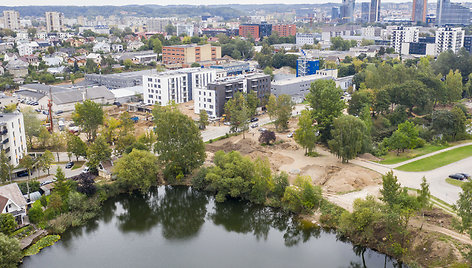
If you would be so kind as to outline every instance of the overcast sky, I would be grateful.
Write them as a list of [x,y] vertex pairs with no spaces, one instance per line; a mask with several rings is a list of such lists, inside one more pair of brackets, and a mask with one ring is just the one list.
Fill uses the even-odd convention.
[[[91,5],[126,5],[135,4],[140,5],[144,4],[173,5],[183,4],[202,5],[227,4],[273,4],[277,3],[292,4],[310,3],[308,4],[332,2],[340,4],[341,0],[240,0],[236,1],[232,0],[176,0],[172,1],[166,0],[99,0],[101,1],[93,0],[66,0],[68,1],[60,0],[0,0],[0,6],[11,6],[44,5],[74,5],[78,6]],[[388,0],[387,2],[407,2],[410,0]],[[368,0],[358,0],[355,2],[368,2]]]

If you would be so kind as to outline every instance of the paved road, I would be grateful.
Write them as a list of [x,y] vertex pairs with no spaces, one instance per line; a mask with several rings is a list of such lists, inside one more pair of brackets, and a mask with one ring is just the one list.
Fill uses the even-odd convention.
[[[425,177],[430,185],[430,190],[432,195],[450,204],[454,204],[458,199],[461,188],[450,184],[445,181],[449,174],[460,172],[472,174],[472,157],[467,158],[433,170],[421,172],[409,172],[392,169],[392,165],[384,165],[364,160],[357,159],[350,162],[376,171],[382,174],[384,174],[391,170],[397,176],[400,183],[404,186],[419,189],[423,176]],[[400,166],[407,163],[433,155],[437,154],[439,152],[435,152],[397,164],[396,166]],[[445,151],[464,146],[469,144],[460,144],[440,151]]]

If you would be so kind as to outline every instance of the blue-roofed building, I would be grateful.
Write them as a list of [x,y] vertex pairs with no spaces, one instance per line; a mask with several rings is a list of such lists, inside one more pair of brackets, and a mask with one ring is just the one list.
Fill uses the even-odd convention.
[[319,60],[299,58],[298,60],[297,58],[296,78],[297,77],[316,74],[316,73],[320,68]]

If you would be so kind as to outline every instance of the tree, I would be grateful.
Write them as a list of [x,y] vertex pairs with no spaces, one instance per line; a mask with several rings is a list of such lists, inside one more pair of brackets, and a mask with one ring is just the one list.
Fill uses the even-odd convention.
[[115,166],[114,171],[117,176],[124,184],[128,186],[130,191],[134,189],[138,189],[144,193],[157,181],[159,171],[158,158],[150,152],[142,150],[133,149],[131,153],[125,155],[117,161]]
[[155,151],[159,156],[159,160],[165,167],[168,175],[188,174],[194,169],[202,165],[206,157],[204,144],[200,132],[192,119],[191,119],[174,108],[164,107],[157,106],[153,111],[155,126],[155,131],[157,135],[157,140],[155,144]]
[[0,215],[0,232],[6,235],[8,235],[12,233],[15,229],[17,225],[17,224],[13,215],[9,213],[3,213],[1,214]]
[[94,102],[90,100],[86,100],[82,103],[77,103],[75,106],[75,111],[72,116],[72,118],[77,126],[81,126],[82,130],[86,132],[88,140],[93,140],[95,139],[98,127],[103,124],[103,118],[104,116],[102,108],[99,104]]
[[207,112],[205,111],[207,110],[200,110],[199,119],[199,128],[203,130],[206,129],[206,126],[209,125],[209,121]]
[[318,207],[321,202],[322,198],[322,192],[320,187],[312,185],[310,177],[298,176],[295,181],[294,185],[286,187],[283,199],[282,200],[285,204],[283,205],[290,210],[296,212],[302,212],[307,213],[316,207]]
[[382,189],[380,189],[381,197],[380,199],[384,202],[392,209],[394,205],[398,203],[400,195],[402,191],[401,185],[398,181],[396,176],[394,176],[392,171],[389,171],[388,173],[382,176]]
[[231,99],[226,102],[225,107],[225,112],[228,117],[229,115],[229,120],[231,123],[231,131],[236,132],[241,131],[243,134],[243,138],[245,138],[245,131],[249,129],[250,110],[246,98],[240,93],[236,93]]
[[85,174],[81,174],[78,180],[77,181],[77,191],[88,196],[93,196],[96,192],[97,189],[95,185],[95,182],[91,174],[89,173]]
[[274,123],[277,131],[285,131],[288,127],[288,122],[292,114],[292,111],[294,107],[294,103],[292,101],[290,96],[285,94],[284,94],[277,97],[275,115],[275,119]]
[[259,99],[257,96],[257,95],[256,91],[252,90],[246,95],[246,97],[250,115],[250,117],[254,117],[255,116],[257,111],[257,107],[259,106]]
[[268,145],[272,142],[275,142],[276,138],[275,132],[266,130],[267,131],[264,131],[260,134],[259,141],[262,144]]
[[269,97],[268,102],[266,106],[267,111],[270,118],[272,121],[276,116],[277,104],[277,100],[276,96],[271,94]]
[[294,137],[295,141],[302,146],[305,150],[305,155],[312,152],[315,147],[318,138],[315,127],[313,125],[313,121],[310,114],[309,110],[303,110],[299,118],[298,124],[298,128],[295,132]]
[[45,151],[43,154],[39,159],[39,164],[42,168],[44,172],[45,171],[47,170],[49,176],[51,166],[55,159],[53,153],[48,150],[45,150]]
[[411,149],[416,148],[420,139],[419,137],[419,132],[414,123],[409,121],[406,121],[398,125],[398,129],[393,133],[391,137],[386,140],[387,143],[390,150],[397,150],[397,156],[400,152],[400,150],[403,151],[406,149]]
[[44,149],[45,148],[49,146],[51,138],[51,134],[46,127],[41,127],[39,133],[38,138],[39,144],[40,142],[40,147]]
[[11,181],[11,171],[12,167],[8,158],[4,150],[2,149],[0,152],[0,183],[6,183],[7,181]]
[[27,155],[26,155],[21,159],[20,160],[20,167],[21,167],[25,168],[28,174],[27,187],[28,199],[30,198],[30,194],[29,183],[31,176],[32,170],[36,162],[31,156]]
[[19,242],[16,238],[11,238],[6,235],[2,234],[0,234],[0,267],[9,268],[16,268],[22,256],[22,254]]
[[56,171],[56,173],[55,178],[56,178],[54,191],[59,194],[59,195],[62,199],[63,200],[67,200],[69,194],[71,190],[71,185],[70,180],[66,179],[65,175],[63,171],[59,166]]
[[427,209],[431,207],[431,205],[430,200],[431,196],[429,188],[429,184],[427,182],[425,177],[422,178],[421,188],[417,197],[418,204],[422,214],[423,220],[420,230],[422,229],[425,220],[424,213],[425,209]]
[[467,121],[465,115],[461,109],[455,106],[451,111],[445,110],[437,110],[432,113],[432,129],[436,134],[440,134],[444,135],[446,140],[456,140],[464,138],[466,129],[465,125]]
[[397,150],[397,155],[399,155],[400,151],[405,151],[403,150],[408,149],[409,140],[408,136],[404,133],[397,131],[395,131],[391,136],[390,138],[386,139],[386,142],[389,150]]
[[445,82],[446,92],[448,102],[454,102],[460,100],[462,97],[463,87],[462,80],[462,76],[459,70],[454,71],[451,69],[447,75],[446,78]]
[[461,220],[458,227],[462,232],[466,231],[472,238],[472,205],[471,207],[472,201],[472,182],[469,181],[464,183],[461,187],[463,191],[459,194],[459,198],[457,202],[454,206],[454,208]]
[[341,115],[345,105],[341,97],[343,93],[341,89],[336,87],[335,81],[320,79],[311,84],[310,91],[306,97],[312,109],[312,117],[316,120],[322,141],[326,142],[330,137],[333,120]]
[[78,162],[79,157],[87,157],[87,146],[85,142],[78,136],[72,134],[68,134],[67,139],[67,152],[74,154]]
[[364,142],[368,137],[367,129],[364,122],[358,118],[350,115],[344,115],[334,120],[332,134],[333,139],[328,142],[330,150],[333,153],[339,158],[341,158],[343,163],[347,163],[351,159],[355,158],[358,154],[362,152]]
[[200,65],[202,64],[195,62],[193,63],[192,63],[190,67],[194,68],[197,67],[197,68],[202,66]]
[[87,162],[87,166],[92,170],[90,171],[95,171],[100,163],[101,162],[107,160],[111,157],[111,150],[103,136],[98,136],[95,141],[95,142],[90,145],[87,151],[87,158],[89,161]]

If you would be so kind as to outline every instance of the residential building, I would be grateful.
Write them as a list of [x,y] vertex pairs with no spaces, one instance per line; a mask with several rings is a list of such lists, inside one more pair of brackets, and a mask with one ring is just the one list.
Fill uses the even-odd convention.
[[381,1],[379,0],[371,0],[370,9],[370,17],[369,22],[379,22],[380,20],[380,13]]
[[472,35],[468,35],[464,36],[464,48],[470,53],[472,53]]
[[176,27],[176,32],[179,37],[181,35],[184,34],[192,37],[194,34],[194,25],[192,24],[177,24]]
[[15,220],[20,226],[24,224],[24,218],[26,215],[26,211],[27,203],[21,191],[16,183],[12,183],[0,187],[0,214],[8,213],[12,215],[15,219]]
[[239,27],[239,35],[245,37],[252,37],[255,39],[260,39],[266,36],[270,36],[272,32],[272,26],[273,25],[262,22],[264,23],[256,24],[241,24]]
[[213,65],[209,67],[218,71],[221,71],[225,73],[225,76],[230,76],[244,74],[250,71],[250,64],[247,62],[240,61],[242,62],[232,62],[224,64],[218,65]]
[[418,42],[405,43],[402,45],[402,49],[401,54],[404,55],[425,56],[425,55],[432,56],[436,56],[436,47],[435,43],[431,43],[421,42],[422,41]]
[[419,34],[419,28],[417,27],[412,27],[396,26],[392,31],[391,41],[391,45],[395,50],[395,52],[399,53],[402,51],[402,47],[403,43],[418,42]]
[[413,0],[412,19],[413,22],[426,22],[427,4],[427,0]]
[[32,55],[34,50],[33,46],[32,46],[28,43],[24,43],[17,46],[18,52],[18,53],[20,57],[28,55]]
[[370,4],[368,2],[364,2],[362,3],[361,4],[361,22],[364,23],[365,23],[369,22],[370,14]]
[[254,90],[260,100],[270,95],[271,79],[269,75],[259,74],[250,74],[233,77],[228,77],[220,79],[208,84],[207,87],[196,88],[194,95],[194,112],[198,114],[202,111],[205,110],[211,118],[221,117],[224,113],[224,104],[237,93],[249,93]]
[[166,19],[160,18],[149,18],[147,21],[146,26],[146,30],[149,32],[165,32],[165,28],[169,23],[170,22]]
[[23,120],[23,115],[17,111],[13,113],[4,113],[0,114],[0,127],[1,141],[0,149],[5,151],[6,155],[9,160],[11,165],[15,167],[19,165],[20,160],[27,152],[27,148],[24,125]]
[[450,0],[438,0],[437,4],[436,15],[436,25],[440,26],[449,25],[447,26],[454,25],[470,25],[471,14],[470,9],[457,3],[451,3]]
[[8,72],[14,76],[14,78],[26,77],[28,74],[28,68],[29,64],[19,59],[14,59],[16,60],[9,61],[5,68]]
[[[18,101],[16,97],[5,95],[4,93],[0,93],[0,108],[4,108],[5,106],[18,103]],[[1,70],[1,65],[0,68]]]
[[436,30],[435,43],[436,41],[436,54],[439,54],[444,51],[451,50],[456,54],[464,45],[464,41],[465,31],[460,28],[445,27],[441,27]]
[[315,43],[315,34],[311,33],[296,33],[296,45],[301,47],[305,45],[314,45]]
[[143,75],[149,75],[153,73],[153,70],[142,70],[144,71],[127,72],[111,74],[104,75],[96,74],[85,74],[85,82],[101,86],[104,86],[110,89],[125,88],[137,86],[144,84],[142,80]]
[[208,37],[214,37],[218,35],[219,34],[231,35],[230,30],[223,28],[203,28],[202,30],[202,34],[207,36]]
[[342,0],[342,5],[340,9],[340,13],[341,19],[345,22],[354,22],[354,14],[355,4],[355,0]]
[[275,25],[272,25],[272,32],[277,32],[279,36],[283,37],[294,36],[296,35],[297,29],[295,24],[279,24]]
[[93,46],[92,51],[95,53],[110,53],[111,49],[111,45],[105,42],[99,42]]
[[64,30],[64,17],[63,13],[57,12],[45,12],[46,22],[46,28],[48,33],[53,32],[60,32]]
[[182,103],[192,100],[195,88],[200,87],[205,87],[216,79],[216,75],[217,71],[215,69],[203,68],[185,68],[177,70],[159,73],[151,75],[144,75],[143,78],[144,103],[154,105],[152,104],[167,105],[171,103],[171,102]]
[[4,12],[3,10],[4,28],[6,28],[15,31],[15,30],[19,30],[21,27],[20,20],[20,16],[18,11],[12,10],[5,10]]
[[111,50],[114,52],[123,52],[124,49],[123,45],[119,44],[112,44],[111,46]]
[[297,60],[296,73],[296,77],[311,75],[316,74],[320,67],[319,60],[315,59],[308,59],[305,57],[299,57]]
[[182,64],[183,67],[189,67],[192,63],[204,61],[210,61],[215,60],[221,57],[221,47],[217,46],[211,46],[210,44],[200,45],[192,44],[188,45],[164,46],[162,50],[162,62],[165,64]]

